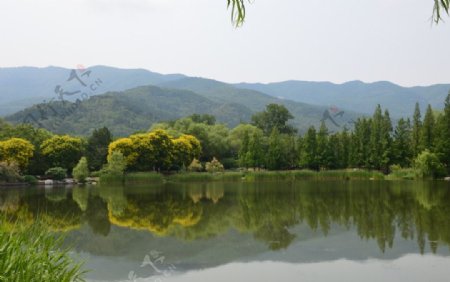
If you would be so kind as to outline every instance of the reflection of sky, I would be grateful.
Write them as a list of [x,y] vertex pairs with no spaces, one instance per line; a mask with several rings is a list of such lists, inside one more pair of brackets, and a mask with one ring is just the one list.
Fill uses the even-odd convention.
[[[99,256],[91,255],[87,256],[87,268],[94,270],[87,275],[90,281],[124,281],[132,270],[135,273],[138,281],[154,281],[157,273],[149,266],[141,267],[142,260],[149,251],[156,248],[163,253],[166,259],[164,263],[154,263],[160,271],[168,270],[170,265],[175,265],[175,273],[165,277],[161,277],[162,281],[305,281],[332,281],[331,277],[343,277],[341,281],[430,281],[429,279],[419,280],[430,274],[429,268],[437,273],[432,281],[447,281],[442,279],[449,275],[450,252],[447,247],[438,248],[436,255],[432,255],[429,249],[425,249],[425,255],[418,255],[416,242],[396,237],[392,248],[382,253],[374,240],[361,240],[354,230],[344,230],[336,227],[327,237],[317,232],[306,238],[300,225],[290,230],[304,239],[295,241],[286,249],[271,251],[262,246],[249,235],[231,232],[213,239],[200,242],[179,242],[166,238],[157,238],[134,243],[139,245],[131,256]],[[375,280],[362,279],[362,275],[367,275]],[[418,269],[424,275],[412,275]],[[171,252],[174,248],[178,249],[178,254]],[[345,276],[354,271],[356,273],[350,277]],[[153,279],[141,279],[151,277]]]
[[[213,281],[217,282],[240,281],[293,281],[297,282],[304,281],[339,281],[352,282],[399,281],[418,282],[427,281],[442,282],[447,281],[450,276],[450,267],[449,269],[450,258],[430,255],[423,256],[412,254],[391,261],[387,261],[374,259],[359,262],[342,259],[342,260],[313,263],[293,264],[267,261],[269,262],[234,263],[207,270],[189,272],[185,274],[160,278],[164,282],[184,282]],[[148,279],[143,281],[153,281]]]

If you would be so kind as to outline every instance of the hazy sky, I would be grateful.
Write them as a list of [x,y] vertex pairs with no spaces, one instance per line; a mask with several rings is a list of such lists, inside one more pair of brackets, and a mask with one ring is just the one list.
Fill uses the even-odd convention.
[[450,83],[450,18],[437,26],[430,24],[433,0],[255,0],[247,8],[247,18],[244,26],[235,30],[231,24],[229,12],[226,8],[226,0],[0,0],[0,67],[23,66],[60,66],[73,68],[77,65],[106,65],[127,68],[143,68],[162,73],[182,73],[193,76],[207,77],[230,82],[268,82],[292,79],[302,80],[342,82],[357,79],[369,82],[381,80],[388,80],[404,85],[424,85],[436,83]]

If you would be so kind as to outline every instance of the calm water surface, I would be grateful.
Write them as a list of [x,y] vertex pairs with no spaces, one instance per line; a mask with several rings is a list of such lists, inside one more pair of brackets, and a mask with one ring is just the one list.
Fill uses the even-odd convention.
[[221,183],[123,187],[103,186],[64,188],[0,189],[0,212],[18,218],[23,222],[32,223],[37,216],[53,231],[67,233],[67,243],[75,246],[74,256],[86,260],[86,267],[91,270],[86,277],[91,281],[312,281],[450,281],[450,183],[442,182],[334,181],[304,181],[293,183],[288,182],[246,183]]

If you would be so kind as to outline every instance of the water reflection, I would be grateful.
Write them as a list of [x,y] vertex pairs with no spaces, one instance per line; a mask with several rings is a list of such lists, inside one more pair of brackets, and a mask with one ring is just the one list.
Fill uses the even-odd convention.
[[[353,252],[354,257],[379,257],[396,246],[397,257],[407,253],[423,253],[428,250],[435,253],[440,247],[447,251],[450,244],[450,185],[444,182],[383,182],[371,181],[323,182],[306,181],[294,183],[219,183],[178,185],[172,184],[144,187],[85,187],[45,189],[0,189],[0,213],[10,220],[2,223],[2,228],[8,229],[14,220],[26,225],[30,224],[38,218],[52,231],[65,232],[71,242],[77,242],[77,251],[99,257],[112,256],[126,258],[121,266],[115,264],[122,274],[128,269],[138,266],[147,250],[162,249],[170,254],[170,261],[176,263],[180,269],[196,269],[237,261],[271,260],[296,262],[301,261],[318,261],[348,257]],[[334,240],[315,244],[312,238],[323,238],[328,237]],[[373,251],[372,245],[377,247],[378,251]]]
[[30,223],[38,217],[53,231],[68,231],[78,229],[84,223],[89,224],[95,234],[107,236],[112,225],[138,230],[145,230],[159,236],[172,236],[184,240],[195,240],[219,235],[232,228],[240,232],[252,234],[256,239],[265,242],[270,249],[287,248],[296,235],[288,229],[298,224],[305,223],[312,230],[320,230],[325,236],[329,233],[332,223],[347,227],[355,226],[361,239],[376,239],[381,251],[392,246],[396,231],[405,239],[415,239],[421,252],[428,241],[432,250],[436,250],[439,244],[450,244],[450,192],[446,183],[434,182],[303,182],[301,183],[282,183],[244,184],[226,183],[171,185],[152,187],[106,187],[92,188],[78,187],[71,189],[60,188],[40,191],[14,190],[1,190],[0,195],[0,212],[7,214],[12,220],[16,218],[25,223]]

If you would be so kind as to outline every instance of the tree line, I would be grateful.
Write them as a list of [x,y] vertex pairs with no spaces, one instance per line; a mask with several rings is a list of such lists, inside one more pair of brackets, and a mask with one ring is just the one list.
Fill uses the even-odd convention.
[[195,114],[181,119],[153,124],[148,132],[138,132],[126,138],[114,139],[107,127],[97,129],[87,138],[55,135],[45,129],[37,128],[24,124],[14,126],[0,120],[0,161],[4,164],[13,164],[24,174],[40,175],[52,167],[62,167],[70,173],[84,155],[90,171],[98,171],[105,167],[109,160],[123,161],[126,171],[175,171],[185,169],[196,159],[204,163],[216,158],[227,168],[241,167],[245,168],[274,170],[301,169],[323,170],[328,169],[359,168],[378,170],[388,173],[393,165],[405,168],[422,163],[426,166],[432,166],[433,173],[437,172],[436,176],[444,175],[450,167],[450,92],[445,101],[444,111],[435,111],[429,105],[423,118],[417,103],[412,118],[400,118],[394,126],[388,110],[383,110],[379,104],[371,117],[360,117],[354,123],[353,128],[344,128],[341,132],[330,133],[323,121],[320,128],[311,127],[301,136],[288,122],[293,117],[283,105],[269,104],[264,111],[254,114],[251,123],[243,123],[231,129],[225,125],[216,123],[215,116]]

